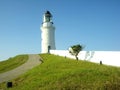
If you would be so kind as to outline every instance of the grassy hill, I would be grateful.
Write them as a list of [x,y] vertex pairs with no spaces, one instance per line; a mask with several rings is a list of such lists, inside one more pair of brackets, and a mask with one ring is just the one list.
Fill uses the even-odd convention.
[[[97,64],[85,61],[78,61],[67,58],[57,56],[48,54],[41,54],[43,55],[39,55],[43,58],[44,61],[45,62],[40,65],[30,70],[21,76],[12,81],[14,85],[13,88],[8,89],[10,90],[120,90],[120,68],[108,66],[102,65]],[[5,90],[5,83],[1,83],[3,84],[0,84],[0,88],[4,88]]]
[[16,56],[12,58],[10,58],[7,60],[0,62],[0,73],[2,73],[8,71],[17,67],[24,63],[28,60],[28,56],[26,55],[20,55]]

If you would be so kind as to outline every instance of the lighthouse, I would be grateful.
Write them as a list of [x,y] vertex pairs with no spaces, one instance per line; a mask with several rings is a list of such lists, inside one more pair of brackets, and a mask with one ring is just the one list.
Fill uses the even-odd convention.
[[46,11],[44,15],[43,16],[43,22],[40,28],[41,30],[41,40],[42,38],[41,43],[41,53],[49,53],[50,50],[55,50],[56,49],[55,44],[55,28],[52,21],[52,13],[51,15],[50,11]]

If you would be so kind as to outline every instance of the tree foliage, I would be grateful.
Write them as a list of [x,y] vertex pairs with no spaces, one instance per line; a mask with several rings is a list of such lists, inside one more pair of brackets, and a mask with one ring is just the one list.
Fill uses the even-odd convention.
[[70,53],[75,56],[75,57],[78,61],[78,57],[77,57],[80,51],[82,51],[83,47],[82,45],[78,44],[79,45],[74,45],[69,48],[69,53]]

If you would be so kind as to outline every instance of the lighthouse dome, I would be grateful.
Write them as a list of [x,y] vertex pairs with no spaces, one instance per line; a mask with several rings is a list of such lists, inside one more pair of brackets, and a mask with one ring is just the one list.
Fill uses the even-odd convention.
[[52,14],[48,11],[46,11],[45,16],[46,17],[52,17]]

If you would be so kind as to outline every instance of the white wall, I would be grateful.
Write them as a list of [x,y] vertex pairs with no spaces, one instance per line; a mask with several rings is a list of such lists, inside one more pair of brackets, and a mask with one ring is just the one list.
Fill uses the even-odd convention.
[[[101,60],[103,64],[111,65],[116,66],[120,66],[120,51],[81,51],[78,56],[79,59],[82,60],[87,60],[93,62],[99,63]],[[75,59],[75,57],[70,54],[68,50],[50,50],[50,53],[53,54],[66,57],[73,58]]]

